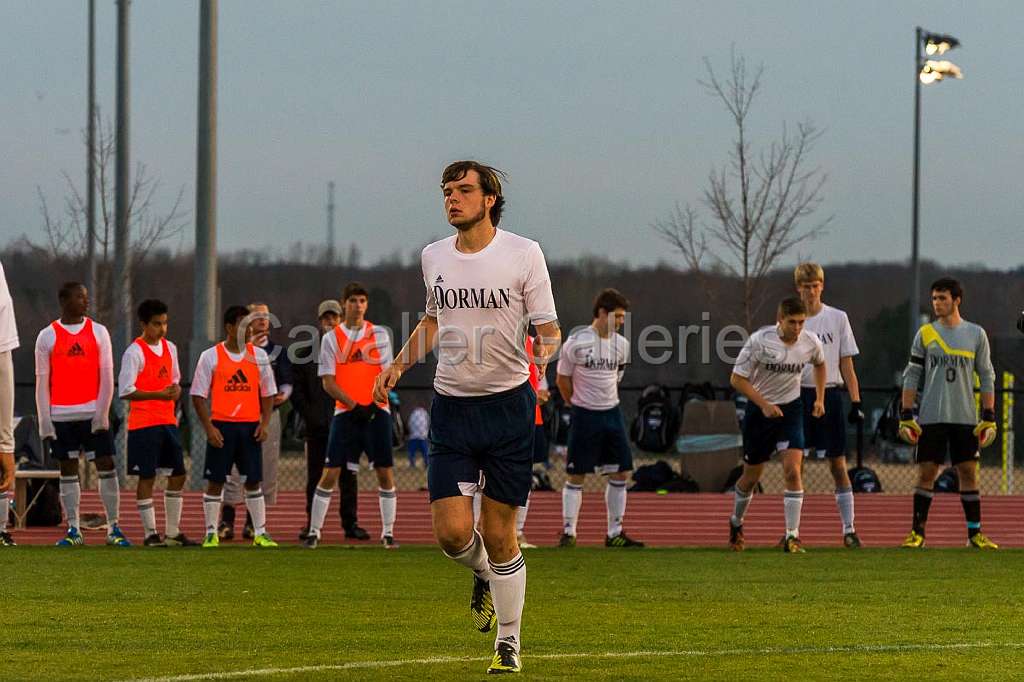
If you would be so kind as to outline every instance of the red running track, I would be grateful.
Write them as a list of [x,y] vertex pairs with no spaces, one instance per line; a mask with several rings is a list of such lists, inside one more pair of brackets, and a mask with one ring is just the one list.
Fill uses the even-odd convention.
[[[732,508],[731,494],[677,494],[631,493],[628,499],[625,527],[629,535],[655,546],[725,546],[728,534],[727,520]],[[856,495],[856,528],[865,546],[890,547],[898,545],[908,531],[912,505],[910,495]],[[1024,497],[990,496],[982,500],[983,530],[1003,547],[1024,547]],[[841,545],[841,528],[834,499],[831,495],[809,495],[804,500],[801,535],[806,547]],[[963,546],[967,540],[962,510],[957,494],[936,494],[931,509],[927,534],[929,546]],[[428,503],[425,491],[400,491],[395,536],[400,543],[433,544]],[[754,498],[745,521],[747,545],[772,546],[784,532],[782,496],[762,495]],[[554,545],[562,529],[560,492],[533,493],[525,533],[531,544]],[[298,530],[306,523],[303,492],[281,492],[276,506],[269,510],[268,530],[275,539],[286,544],[296,543]],[[578,542],[584,545],[602,544],[606,528],[603,493],[586,493],[578,526]],[[200,493],[186,493],[181,530],[194,539],[201,539],[204,527]],[[360,492],[359,523],[371,533],[371,543],[379,536],[380,526],[376,492]],[[124,491],[121,508],[122,528],[132,541],[141,544],[142,530],[131,491]],[[51,527],[15,531],[15,540],[21,544],[51,544],[61,537],[64,529]],[[335,492],[324,535],[326,544],[342,543]],[[102,512],[102,505],[95,490],[83,493],[82,512]],[[163,531],[163,494],[154,495],[159,531]],[[102,531],[85,531],[87,544],[103,544]],[[237,532],[245,513],[240,509]]]

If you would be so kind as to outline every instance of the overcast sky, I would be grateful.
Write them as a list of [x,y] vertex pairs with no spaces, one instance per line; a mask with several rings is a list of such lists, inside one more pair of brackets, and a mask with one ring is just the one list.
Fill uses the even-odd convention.
[[[698,85],[703,56],[725,70],[732,43],[751,63],[765,63],[764,89],[752,116],[755,146],[781,133],[783,123],[810,119],[826,130],[812,159],[830,174],[819,216],[835,215],[831,231],[799,252],[825,262],[907,259],[910,240],[915,25],[957,36],[964,45],[947,56],[961,66],[966,79],[935,84],[922,91],[922,249],[924,257],[951,264],[981,263],[1000,268],[1020,266],[1024,140],[1020,127],[1024,78],[1019,63],[1024,4],[1018,0],[976,2],[806,1],[629,2],[275,2],[222,0],[219,13],[218,218],[220,249],[267,248],[282,252],[291,242],[323,243],[327,181],[336,181],[338,242],[357,241],[369,261],[399,250],[405,255],[431,237],[448,235],[438,184],[441,167],[454,159],[476,157],[508,171],[506,227],[539,240],[552,261],[590,253],[647,265],[669,256],[649,227],[675,204],[698,201],[711,167],[724,162],[734,131],[721,106]],[[79,141],[86,117],[86,1],[5,1],[0,4],[3,58],[0,163],[0,244],[24,234],[42,238],[36,186],[56,204],[63,196],[62,171],[84,184],[84,148]],[[135,0],[131,18],[131,155],[163,183],[159,201],[166,205],[183,185],[190,217],[194,210],[198,2]],[[113,118],[116,33],[115,1],[97,0],[98,104]]]

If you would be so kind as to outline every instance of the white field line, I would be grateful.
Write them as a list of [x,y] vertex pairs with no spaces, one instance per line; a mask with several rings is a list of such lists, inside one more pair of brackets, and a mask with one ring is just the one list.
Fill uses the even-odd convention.
[[[821,655],[843,653],[901,653],[925,651],[945,651],[991,649],[1024,649],[1024,643],[977,642],[973,643],[930,644],[856,645],[815,647],[751,648],[744,649],[643,651],[588,653],[541,654],[524,656],[525,661],[578,659],[587,658],[620,659],[655,657],[668,658],[703,658],[770,655]],[[264,677],[333,671],[390,668],[417,665],[442,665],[456,663],[490,661],[490,657],[457,657],[453,656],[385,661],[360,661],[338,664],[317,665],[283,668],[267,668],[143,678],[135,678],[130,682],[188,682],[208,680],[220,680],[249,677]]]

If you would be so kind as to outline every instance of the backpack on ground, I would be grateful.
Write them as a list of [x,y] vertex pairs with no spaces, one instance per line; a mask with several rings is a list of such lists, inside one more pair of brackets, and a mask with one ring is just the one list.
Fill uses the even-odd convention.
[[667,483],[676,477],[676,473],[668,463],[661,459],[653,464],[642,466],[638,468],[634,471],[632,476],[634,484],[630,489],[630,492],[652,492],[662,488]]
[[893,443],[901,444],[903,443],[899,436],[899,428],[900,414],[902,407],[902,390],[896,390],[891,397],[878,421],[872,440],[875,444],[880,439]]
[[568,434],[571,423],[571,408],[562,398],[559,392],[556,391],[551,393],[549,404],[552,404],[552,416],[546,423],[548,430],[549,441],[554,445],[559,446],[566,446],[568,443]]
[[875,471],[866,467],[852,467],[848,473],[854,493],[882,493],[883,489],[879,479]]
[[679,427],[679,412],[671,403],[669,392],[665,387],[659,384],[651,384],[643,390],[639,399],[637,413],[631,425],[631,439],[640,449],[649,452],[666,452],[674,445]]

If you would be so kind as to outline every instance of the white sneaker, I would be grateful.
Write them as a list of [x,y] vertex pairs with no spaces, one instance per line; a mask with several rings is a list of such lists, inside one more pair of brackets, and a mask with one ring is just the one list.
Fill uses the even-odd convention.
[[529,543],[522,532],[517,535],[517,541],[520,549],[533,549],[537,547],[537,546]]

